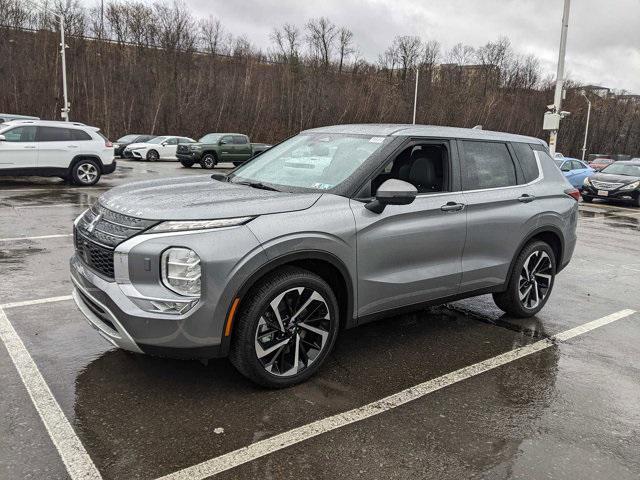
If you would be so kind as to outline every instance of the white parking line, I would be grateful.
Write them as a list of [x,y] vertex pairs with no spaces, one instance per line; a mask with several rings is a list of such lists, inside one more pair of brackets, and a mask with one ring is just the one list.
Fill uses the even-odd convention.
[[[38,188],[10,189],[0,189],[0,194],[7,192],[12,192],[10,193],[19,192],[28,192],[51,191],[62,191],[60,190],[69,191],[77,191],[80,189],[73,187],[69,187],[61,186],[59,187],[53,186],[50,187]],[[102,186],[104,187],[81,187],[81,191],[92,190],[108,189],[113,187]]]
[[380,414],[444,388],[553,346],[558,341],[565,341],[636,313],[634,310],[622,310],[543,340],[507,352],[475,364],[425,382],[384,398],[355,409],[316,421],[236,450],[223,455],[165,476],[158,480],[195,480],[204,479],[317,436]]
[[72,300],[74,298],[69,295],[67,296],[61,296],[38,299],[23,301],[1,304],[0,309],[6,309],[27,306],[42,304],[64,301]]
[[64,203],[62,204],[51,204],[31,205],[27,205],[13,206],[1,207],[4,208],[18,209],[41,208],[67,207],[80,207],[85,208],[90,206],[90,204],[76,203]]
[[72,480],[102,479],[101,475],[68,421],[44,379],[41,373],[17,333],[7,318],[4,310],[0,307],[0,338],[4,344],[36,409]]
[[0,238],[0,242],[14,242],[18,241],[37,240],[57,238],[61,238],[66,237],[73,236],[73,234],[54,234],[52,235],[48,235],[28,237],[20,237],[4,238]]

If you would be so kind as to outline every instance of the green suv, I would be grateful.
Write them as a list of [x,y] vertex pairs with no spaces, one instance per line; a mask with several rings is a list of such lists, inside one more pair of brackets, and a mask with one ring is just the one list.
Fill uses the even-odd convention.
[[176,156],[183,166],[189,168],[199,162],[202,168],[212,169],[220,162],[232,162],[234,166],[238,166],[254,156],[265,151],[272,146],[260,143],[250,143],[249,137],[243,134],[231,133],[209,133],[200,138],[197,143],[179,145],[177,149]]

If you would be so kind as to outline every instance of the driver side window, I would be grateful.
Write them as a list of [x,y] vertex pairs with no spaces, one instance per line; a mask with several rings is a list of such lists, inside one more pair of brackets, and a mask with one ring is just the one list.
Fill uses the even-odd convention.
[[34,142],[36,134],[36,126],[23,126],[21,127],[17,127],[5,132],[4,131],[5,141],[10,142]]
[[373,196],[382,183],[390,179],[398,179],[409,183],[416,187],[418,194],[425,194],[449,191],[449,158],[447,146],[443,143],[418,143],[406,148],[392,160],[387,163],[384,168],[371,182],[371,196]]
[[175,137],[171,138],[169,138],[166,142],[167,145],[177,145],[178,143],[178,139]]

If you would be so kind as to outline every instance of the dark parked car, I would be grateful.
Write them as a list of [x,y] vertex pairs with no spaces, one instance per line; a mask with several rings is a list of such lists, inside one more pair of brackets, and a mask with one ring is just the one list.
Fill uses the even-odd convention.
[[156,137],[156,135],[142,134],[129,134],[124,136],[117,140],[114,144],[114,155],[118,157],[122,157],[123,155],[124,148],[129,145],[135,143],[142,143]]
[[640,158],[636,158],[632,160],[616,162],[608,166],[601,171],[585,179],[582,192],[583,201],[590,202],[595,198],[633,201],[634,205],[640,207]]
[[202,168],[211,169],[219,162],[232,162],[234,166],[238,166],[254,156],[265,151],[272,146],[261,143],[251,143],[248,136],[242,134],[232,133],[209,133],[200,138],[198,142],[191,144],[179,145],[176,156],[183,166],[189,168],[198,162]]

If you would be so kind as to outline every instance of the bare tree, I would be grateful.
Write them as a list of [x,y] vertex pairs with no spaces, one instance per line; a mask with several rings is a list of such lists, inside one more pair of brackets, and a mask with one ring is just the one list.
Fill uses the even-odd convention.
[[212,55],[217,55],[220,51],[224,36],[224,29],[220,20],[210,15],[210,16],[199,21],[200,40],[206,52]]
[[294,25],[287,23],[285,23],[280,30],[278,27],[274,28],[270,36],[270,38],[275,45],[278,58],[289,63],[297,63],[300,55],[300,30]]
[[475,49],[471,46],[460,43],[458,43],[451,48],[447,53],[446,57],[446,61],[453,64],[460,65],[466,65],[471,64],[475,56]]
[[355,51],[352,44],[353,42],[353,32],[343,26],[339,31],[338,39],[339,47],[339,65],[338,72],[341,73],[342,72],[344,60],[350,55],[354,53]]
[[324,17],[309,20],[306,25],[307,35],[307,41],[309,45],[312,56],[319,59],[325,70],[329,68],[333,51],[335,47],[335,42],[338,35],[338,28],[328,18]]

